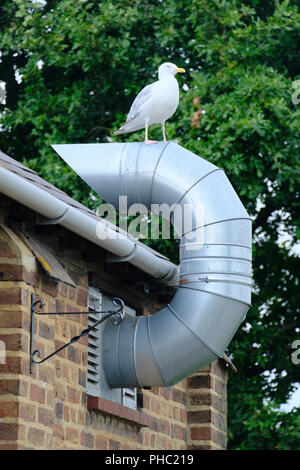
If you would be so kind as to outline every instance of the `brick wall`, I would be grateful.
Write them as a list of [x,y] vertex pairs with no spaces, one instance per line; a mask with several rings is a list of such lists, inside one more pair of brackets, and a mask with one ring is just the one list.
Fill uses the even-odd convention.
[[[34,256],[13,231],[3,224],[0,233],[0,339],[6,344],[6,364],[0,364],[0,449],[211,449],[224,448],[226,444],[226,372],[221,363],[217,362],[210,367],[181,382],[171,389],[165,388],[155,388],[139,391],[139,410],[135,411],[99,398],[86,397],[87,337],[82,339],[43,364],[35,366],[31,376],[29,370],[30,299],[32,292],[45,302],[44,312],[85,310],[87,305],[88,283],[88,272],[93,266],[86,259],[86,243],[75,236],[64,250],[59,243],[60,236],[54,237],[52,232],[44,235],[44,241],[54,248],[77,287],[54,282],[43,273]],[[41,351],[42,358],[68,341],[87,327],[87,316],[74,314],[66,316],[36,316],[34,346]],[[158,298],[150,298],[121,283],[120,277],[106,272],[98,266],[96,271],[107,287],[133,302],[146,314],[157,310]],[[97,252],[90,258],[101,259],[101,253]],[[89,244],[89,253],[95,248]]]
[[227,440],[226,436],[227,428],[227,378],[228,374],[225,366],[223,360],[218,360],[187,379],[188,384],[187,395],[187,421],[189,426],[187,438],[188,449],[206,450],[225,449]]

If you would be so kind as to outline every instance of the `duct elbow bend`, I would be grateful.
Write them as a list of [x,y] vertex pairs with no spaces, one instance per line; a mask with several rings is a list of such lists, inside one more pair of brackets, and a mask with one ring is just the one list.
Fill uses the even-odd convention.
[[[173,143],[150,146],[128,144],[118,163],[118,169],[122,168],[119,185],[128,198],[128,203],[142,202],[150,207],[151,203],[177,205],[191,208],[191,228],[187,231],[181,226],[180,259],[180,280],[179,287],[171,303],[154,315],[126,318],[117,327],[111,319],[106,325],[104,337],[104,367],[108,383],[112,387],[172,386],[222,356],[240,324],[244,319],[251,302],[251,220],[223,171],[206,161]],[[135,178],[131,179],[130,166],[135,169]],[[202,209],[199,220],[199,204]]]
[[[172,142],[149,145],[138,143],[116,144],[85,144],[73,146],[62,146],[63,157],[87,183],[103,197],[105,201],[118,207],[119,196],[127,196],[127,206],[138,203],[145,205],[150,210],[152,205],[180,208],[183,217],[178,227],[174,216],[175,230],[180,233],[180,276],[179,287],[170,304],[154,315],[138,317],[125,317],[119,326],[109,319],[104,330],[103,347],[103,364],[108,384],[113,387],[171,386],[222,356],[250,306],[251,288],[251,220],[225,174],[223,170]],[[138,249],[130,258],[130,262],[137,266],[146,265],[145,272],[154,273],[156,277],[166,281],[175,274],[169,272],[169,264]],[[186,229],[184,222],[186,211],[191,225]]]

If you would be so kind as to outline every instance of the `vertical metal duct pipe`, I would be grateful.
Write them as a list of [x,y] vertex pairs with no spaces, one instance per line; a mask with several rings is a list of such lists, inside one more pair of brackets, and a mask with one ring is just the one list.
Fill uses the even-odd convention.
[[[107,323],[104,336],[104,365],[108,383],[112,387],[171,386],[222,356],[233,336],[246,315],[251,301],[251,220],[225,174],[223,170],[172,142],[149,145],[138,143],[116,144],[59,145],[54,148],[80,176],[108,202],[118,207],[118,197],[125,194],[128,198],[128,206],[139,202],[150,208],[152,204],[178,204],[183,208],[187,205],[191,208],[192,227],[186,234],[182,228],[180,248],[180,286],[170,304],[152,316],[126,318],[116,327],[111,320]],[[202,218],[199,222],[199,203],[203,208]]]

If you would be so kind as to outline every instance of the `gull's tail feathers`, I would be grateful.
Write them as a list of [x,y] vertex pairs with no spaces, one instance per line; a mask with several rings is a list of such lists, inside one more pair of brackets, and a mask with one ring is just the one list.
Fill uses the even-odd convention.
[[121,134],[133,132],[144,128],[144,122],[138,117],[140,116],[134,116],[126,121],[118,130],[114,132],[115,135],[119,135]]

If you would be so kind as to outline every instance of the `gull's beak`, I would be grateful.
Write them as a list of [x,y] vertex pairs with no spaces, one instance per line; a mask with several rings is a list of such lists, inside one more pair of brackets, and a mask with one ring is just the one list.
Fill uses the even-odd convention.
[[177,68],[176,73],[185,73],[185,69],[181,68]]

